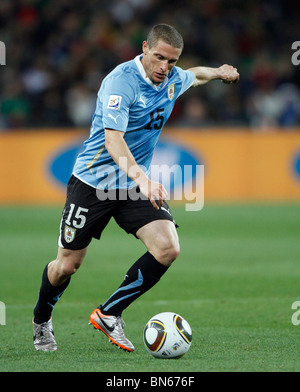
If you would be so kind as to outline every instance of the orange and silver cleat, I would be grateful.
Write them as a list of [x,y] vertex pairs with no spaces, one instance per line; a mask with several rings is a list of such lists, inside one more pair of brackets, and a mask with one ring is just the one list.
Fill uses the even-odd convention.
[[94,327],[96,329],[101,331],[108,336],[109,340],[120,348],[126,351],[131,352],[135,349],[131,342],[127,339],[124,333],[123,329],[125,326],[123,319],[119,316],[112,316],[101,314],[100,306],[94,310],[90,316],[90,322]]

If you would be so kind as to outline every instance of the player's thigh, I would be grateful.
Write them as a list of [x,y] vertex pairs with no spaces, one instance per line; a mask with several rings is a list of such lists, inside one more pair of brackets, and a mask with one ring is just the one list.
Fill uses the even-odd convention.
[[176,229],[178,227],[173,217],[167,202],[164,202],[162,206],[159,207],[159,209],[155,209],[149,199],[141,198],[134,199],[129,197],[127,200],[121,201],[119,203],[118,209],[114,210],[113,216],[119,226],[123,229],[128,233],[132,234],[138,238],[137,233],[139,229],[143,227],[149,223],[156,221],[170,221]]
[[113,216],[120,227],[124,229],[128,233],[132,234],[143,242],[156,259],[163,264],[168,265],[179,255],[179,242],[176,229],[178,227],[166,202],[158,209],[155,209],[149,199],[141,198],[134,199],[129,197],[126,201],[120,202],[119,208],[115,212]]
[[60,227],[60,234],[58,240],[59,247],[66,250],[80,250],[86,248],[90,243],[93,237],[99,239],[104,228],[105,228],[111,217],[113,206],[113,202],[105,201],[100,201],[97,197],[95,189],[82,182],[74,176],[72,176],[69,182],[67,190],[67,198],[62,216]]

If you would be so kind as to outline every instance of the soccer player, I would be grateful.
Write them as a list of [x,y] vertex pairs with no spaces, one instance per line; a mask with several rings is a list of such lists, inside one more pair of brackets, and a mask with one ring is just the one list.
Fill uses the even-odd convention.
[[127,351],[133,351],[134,347],[124,334],[122,312],[135,300],[155,285],[165,273],[179,254],[180,249],[175,223],[168,205],[165,201],[167,193],[163,185],[149,179],[149,170],[153,152],[163,127],[170,115],[176,99],[192,86],[199,86],[217,78],[227,83],[235,82],[240,78],[236,68],[225,64],[218,68],[198,67],[183,70],[176,65],[183,49],[183,39],[174,27],[164,24],[160,24],[153,27],[142,47],[143,53],[132,60],[119,65],[104,79],[99,91],[89,137],[84,143],[84,150],[77,158],[67,189],[67,196],[60,227],[57,258],[45,267],[38,298],[34,311],[33,327],[34,331],[34,346],[36,350],[53,351],[57,349],[53,331],[51,315],[54,306],[68,286],[71,277],[78,269],[83,261],[92,238],[100,239],[102,232],[112,216],[120,227],[143,242],[147,250],[130,268],[121,284],[104,303],[94,310],[90,316],[90,323],[97,329],[106,334],[111,342]]

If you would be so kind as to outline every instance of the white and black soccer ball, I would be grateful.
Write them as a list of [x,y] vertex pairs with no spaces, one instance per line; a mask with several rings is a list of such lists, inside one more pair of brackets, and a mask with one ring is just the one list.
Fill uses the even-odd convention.
[[177,358],[182,356],[190,349],[192,338],[192,331],[190,325],[186,320],[176,313],[170,312],[163,312],[152,317],[145,326],[143,335],[145,347],[151,355],[157,358]]

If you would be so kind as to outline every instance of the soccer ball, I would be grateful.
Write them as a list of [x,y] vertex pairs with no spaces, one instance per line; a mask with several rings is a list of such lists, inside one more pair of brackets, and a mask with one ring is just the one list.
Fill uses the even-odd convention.
[[184,355],[190,349],[192,338],[192,331],[190,326],[187,321],[177,314],[172,312],[163,312],[152,317],[145,326],[143,335],[145,347],[151,355],[157,358],[178,358]]

